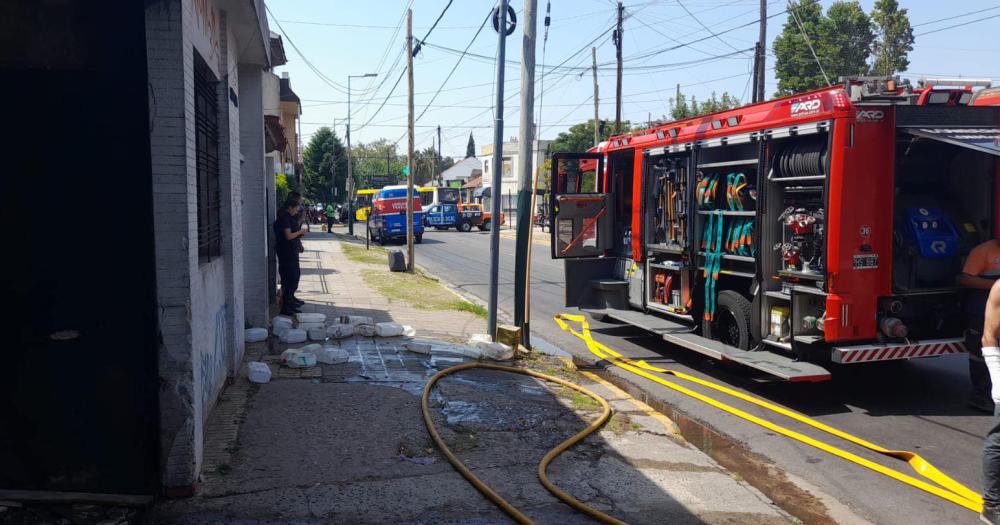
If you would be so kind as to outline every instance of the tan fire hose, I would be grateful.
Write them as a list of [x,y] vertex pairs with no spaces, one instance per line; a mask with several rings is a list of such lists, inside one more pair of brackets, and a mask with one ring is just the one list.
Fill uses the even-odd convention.
[[626,525],[624,522],[590,507],[559,488],[549,480],[546,474],[547,467],[557,456],[601,427],[611,416],[611,407],[604,398],[585,388],[557,377],[536,372],[532,370],[485,363],[474,362],[459,365],[442,370],[432,377],[424,387],[421,402],[421,408],[425,424],[436,446],[458,472],[485,496],[520,524],[534,524],[531,519],[511,504],[477,477],[449,448],[439,434],[433,422],[429,408],[429,399],[430,393],[437,381],[449,375],[465,370],[476,368],[496,370],[529,376],[556,383],[579,392],[597,401],[602,407],[602,414],[586,428],[561,443],[546,454],[538,465],[538,477],[543,486],[557,498],[579,511],[604,523],[619,525]]

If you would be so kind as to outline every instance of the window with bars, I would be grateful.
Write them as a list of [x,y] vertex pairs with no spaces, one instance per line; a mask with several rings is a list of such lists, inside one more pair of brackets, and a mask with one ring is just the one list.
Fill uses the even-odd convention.
[[219,145],[217,80],[207,64],[198,53],[194,51],[194,88],[196,156],[199,262],[206,262],[221,255],[221,206],[219,160]]

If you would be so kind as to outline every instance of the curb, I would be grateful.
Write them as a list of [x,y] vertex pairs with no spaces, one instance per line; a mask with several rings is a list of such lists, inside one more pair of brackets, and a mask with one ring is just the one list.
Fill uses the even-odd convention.
[[570,350],[576,365],[581,371],[589,371],[621,389],[665,416],[676,424],[682,437],[689,443],[709,456],[724,468],[742,477],[745,482],[758,490],[784,511],[807,525],[835,525],[839,522],[831,517],[827,506],[822,499],[792,482],[785,473],[769,459],[759,454],[700,419],[696,415],[680,410],[664,401],[650,395],[650,381],[633,375],[604,360],[599,360],[591,354],[581,355],[580,351]]

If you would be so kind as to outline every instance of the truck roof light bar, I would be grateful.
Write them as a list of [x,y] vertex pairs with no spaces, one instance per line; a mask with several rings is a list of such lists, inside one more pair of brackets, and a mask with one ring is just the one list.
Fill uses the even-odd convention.
[[922,87],[931,86],[944,86],[963,87],[967,86],[978,87],[990,87],[992,84],[992,80],[988,78],[931,78],[919,78],[918,85]]

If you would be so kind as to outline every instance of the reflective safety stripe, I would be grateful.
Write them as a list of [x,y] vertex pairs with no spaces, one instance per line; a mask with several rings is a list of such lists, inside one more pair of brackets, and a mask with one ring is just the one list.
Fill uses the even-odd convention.
[[[642,360],[636,361],[626,358],[616,351],[592,338],[587,319],[583,315],[561,314],[554,318],[559,327],[584,341],[590,353],[621,368],[743,419],[800,442],[882,474],[978,513],[982,511],[983,501],[980,495],[942,472],[920,456],[912,452],[885,448],[760,398],[746,394],[718,384],[677,371],[653,366]],[[742,400],[840,438],[874,452],[907,462],[916,473],[934,483],[930,483],[867,459],[830,444],[818,440],[754,415],[663,378],[663,374],[673,376]],[[580,330],[573,329],[567,322],[579,323]]]
[[900,345],[867,345],[834,347],[831,351],[831,358],[833,362],[845,364],[894,360],[938,356],[948,354],[966,352],[964,338],[951,338],[953,339],[936,340]]

